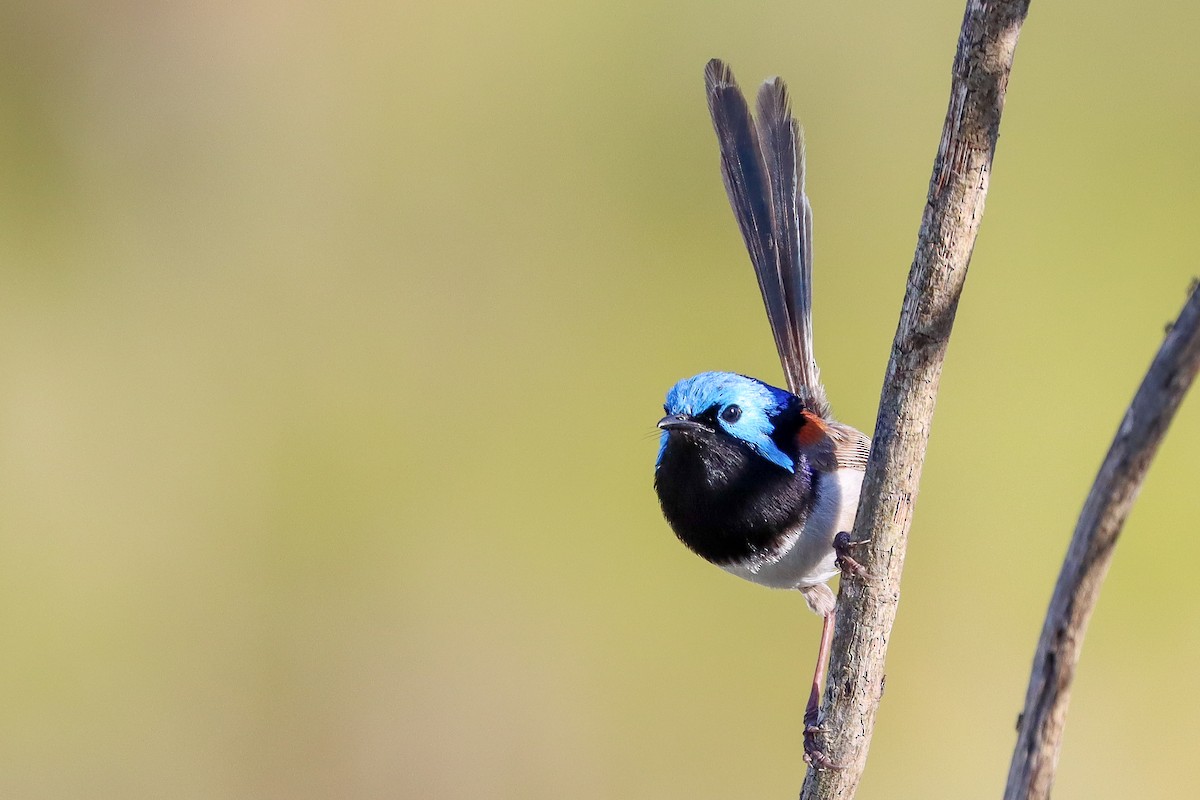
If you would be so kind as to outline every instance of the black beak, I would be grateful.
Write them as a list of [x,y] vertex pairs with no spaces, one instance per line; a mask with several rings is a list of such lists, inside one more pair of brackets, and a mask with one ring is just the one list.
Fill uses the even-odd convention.
[[668,431],[674,430],[689,431],[709,431],[708,426],[686,415],[680,414],[670,415],[663,418],[658,422],[657,426],[661,429]]

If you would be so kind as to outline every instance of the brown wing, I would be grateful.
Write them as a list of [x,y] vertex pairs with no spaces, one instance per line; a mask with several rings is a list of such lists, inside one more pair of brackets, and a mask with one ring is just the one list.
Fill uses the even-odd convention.
[[835,423],[831,426],[834,445],[833,451],[836,464],[840,468],[848,468],[865,471],[871,448],[871,439],[863,433],[850,426],[839,423]]
[[871,439],[853,427],[825,418],[812,411],[806,410],[802,412],[804,422],[797,433],[797,441],[801,450],[817,468],[828,471],[843,468],[865,471],[871,448]]

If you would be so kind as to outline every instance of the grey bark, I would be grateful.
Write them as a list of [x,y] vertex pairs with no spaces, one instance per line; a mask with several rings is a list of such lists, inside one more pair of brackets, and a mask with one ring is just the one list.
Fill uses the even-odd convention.
[[866,569],[869,577],[843,579],[838,600],[833,652],[822,707],[822,729],[817,741],[837,769],[809,769],[801,792],[801,800],[853,797],[865,765],[883,685],[885,653],[895,617],[907,538],[929,433],[943,360],[984,206],[1004,98],[1019,31],[1028,7],[1028,0],[968,1],[953,67],[950,99],[897,331],[883,385],[878,416],[853,539],[868,542],[854,553]]
[[1006,800],[1049,797],[1054,779],[1073,680],[1088,622],[1095,606],[1121,530],[1153,458],[1182,399],[1200,369],[1200,284],[1195,284],[1180,315],[1169,332],[1124,417],[1084,505],[1059,576],[1036,651],[1005,793]]

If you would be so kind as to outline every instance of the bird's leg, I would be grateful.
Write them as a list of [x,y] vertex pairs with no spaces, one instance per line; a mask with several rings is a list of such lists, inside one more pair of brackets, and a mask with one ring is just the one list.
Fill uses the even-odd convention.
[[830,769],[836,766],[816,742],[816,734],[822,731],[819,715],[821,688],[825,680],[834,627],[835,614],[831,611],[823,616],[823,626],[816,667],[814,673],[811,690],[804,717],[805,728],[804,733],[804,758],[806,762],[818,769]]
[[823,625],[818,655],[809,698],[806,708],[804,718],[806,732],[819,730],[818,722],[819,718],[820,692],[825,679],[834,626],[835,616],[834,612],[830,612],[823,617]]
[[843,531],[836,534],[833,540],[833,548],[836,555],[835,564],[842,572],[844,577],[852,574],[861,578],[865,578],[867,573],[864,567],[856,560],[849,555],[849,550],[855,546],[866,544],[868,540],[851,540],[849,532]]

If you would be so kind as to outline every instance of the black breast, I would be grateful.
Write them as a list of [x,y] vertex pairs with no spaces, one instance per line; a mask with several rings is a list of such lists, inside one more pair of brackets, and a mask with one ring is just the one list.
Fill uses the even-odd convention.
[[748,445],[722,432],[672,432],[656,471],[655,486],[664,515],[680,540],[697,554],[715,564],[726,564],[765,554],[778,546],[786,530],[806,519],[812,507],[813,472],[804,457],[798,459],[794,474],[756,454]]

